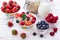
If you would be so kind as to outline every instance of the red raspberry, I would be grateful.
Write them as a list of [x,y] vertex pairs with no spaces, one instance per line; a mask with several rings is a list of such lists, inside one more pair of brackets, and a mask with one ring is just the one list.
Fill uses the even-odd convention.
[[5,8],[3,7],[1,7],[1,11],[5,12]]
[[11,6],[10,5],[6,5],[7,10],[8,9],[11,9]]
[[56,34],[54,32],[50,32],[50,35],[53,36]]
[[7,2],[3,2],[3,3],[4,8],[7,4]]
[[5,10],[6,13],[10,13],[11,11],[8,9]]
[[17,9],[19,8],[15,7],[13,8],[13,12],[17,12]]
[[58,16],[57,16],[53,18],[55,19],[53,20],[58,20]]
[[51,13],[48,14],[49,17],[54,15]]
[[53,20],[52,24],[53,23],[56,23],[57,21],[58,20]]
[[19,21],[21,22],[18,24],[23,25],[25,24],[25,21]]
[[8,22],[8,26],[11,27],[13,26],[13,23],[12,22]]
[[58,29],[57,28],[53,28],[53,31],[56,32],[57,32]]

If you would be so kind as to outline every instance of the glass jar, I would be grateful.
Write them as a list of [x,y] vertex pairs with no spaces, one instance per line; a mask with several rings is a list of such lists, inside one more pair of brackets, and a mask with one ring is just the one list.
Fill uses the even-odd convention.
[[26,10],[32,13],[38,13],[38,9],[40,2],[40,0],[26,0],[25,4],[25,8],[28,9]]

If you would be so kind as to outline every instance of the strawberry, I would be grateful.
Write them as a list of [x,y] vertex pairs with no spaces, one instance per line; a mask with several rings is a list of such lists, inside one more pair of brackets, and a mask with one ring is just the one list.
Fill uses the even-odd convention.
[[58,20],[58,16],[57,16],[53,18],[55,19],[53,20]]
[[13,25],[13,23],[9,21],[8,24],[9,27],[12,27]]
[[1,7],[1,11],[5,12],[5,8],[3,7]]
[[11,9],[11,6],[10,5],[6,5],[7,10],[8,9]]
[[7,4],[7,2],[3,2],[3,3],[4,8]]
[[56,34],[54,32],[50,32],[50,35],[53,36]]
[[56,32],[57,32],[58,29],[57,28],[53,28],[53,31]]
[[9,5],[12,5],[13,3],[13,1],[11,0],[9,1]]
[[17,12],[17,9],[19,8],[15,7],[11,10],[13,10],[13,12]]
[[5,10],[6,13],[10,13],[11,11],[8,9]]
[[21,22],[18,24],[23,25],[25,24],[25,21],[19,21]]
[[18,8],[19,11],[20,7],[19,5],[18,5],[15,6]]
[[36,20],[36,17],[32,17],[33,20]]
[[16,8],[16,4],[12,4],[13,9],[15,6]]
[[17,4],[16,0],[15,2],[14,0],[13,4]]

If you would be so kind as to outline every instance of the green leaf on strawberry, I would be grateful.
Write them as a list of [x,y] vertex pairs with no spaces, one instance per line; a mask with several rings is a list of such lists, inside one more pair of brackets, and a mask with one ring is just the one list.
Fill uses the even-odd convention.
[[22,16],[22,20],[25,20],[26,19],[26,15],[24,13]]

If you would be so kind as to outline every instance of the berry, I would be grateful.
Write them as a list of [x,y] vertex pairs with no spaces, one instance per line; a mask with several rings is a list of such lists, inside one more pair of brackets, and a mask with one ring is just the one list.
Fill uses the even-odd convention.
[[40,34],[41,39],[43,37],[45,36],[42,34]]
[[24,25],[25,23],[25,21],[20,21],[20,25]]
[[1,7],[1,11],[5,12],[5,8],[3,7]]
[[6,13],[10,13],[11,11],[8,9],[5,10]]
[[54,32],[50,32],[50,35],[53,36],[56,34]]
[[20,37],[21,35],[21,38],[24,38],[22,39],[26,38],[26,33],[21,33]]
[[31,20],[29,19],[31,18],[27,18],[27,21]]
[[13,12],[17,12],[17,7],[14,7],[13,10]]
[[18,8],[19,11],[20,7],[19,5],[18,5],[15,6]]
[[9,5],[12,5],[13,3],[13,1],[11,0],[9,1]]
[[58,20],[58,16],[57,16],[53,18],[55,19],[53,20]]
[[35,23],[36,20],[31,20],[32,23]]
[[13,26],[13,23],[12,22],[8,22],[8,26],[11,27]]
[[31,18],[34,20],[36,20],[36,17]]
[[15,1],[12,3],[17,5],[17,2]]
[[19,20],[16,20],[16,23],[19,23]]
[[4,8],[7,4],[7,2],[3,2],[3,3]]
[[26,14],[29,14],[29,12],[26,12]]
[[34,32],[33,35],[36,36],[36,32]]
[[12,8],[16,7],[16,4],[12,4]]
[[49,16],[49,17],[54,15],[51,13],[47,15]]
[[58,29],[57,28],[53,28],[53,31],[56,32],[57,32]]
[[56,23],[57,21],[58,20],[53,20],[52,24],[53,23]]
[[17,35],[17,30],[12,30],[12,35]]
[[44,30],[49,28],[49,24],[48,24],[44,21],[40,21],[42,22],[38,22],[36,25],[37,28],[41,30]]
[[10,5],[6,5],[7,10],[8,9],[11,9],[11,6]]

